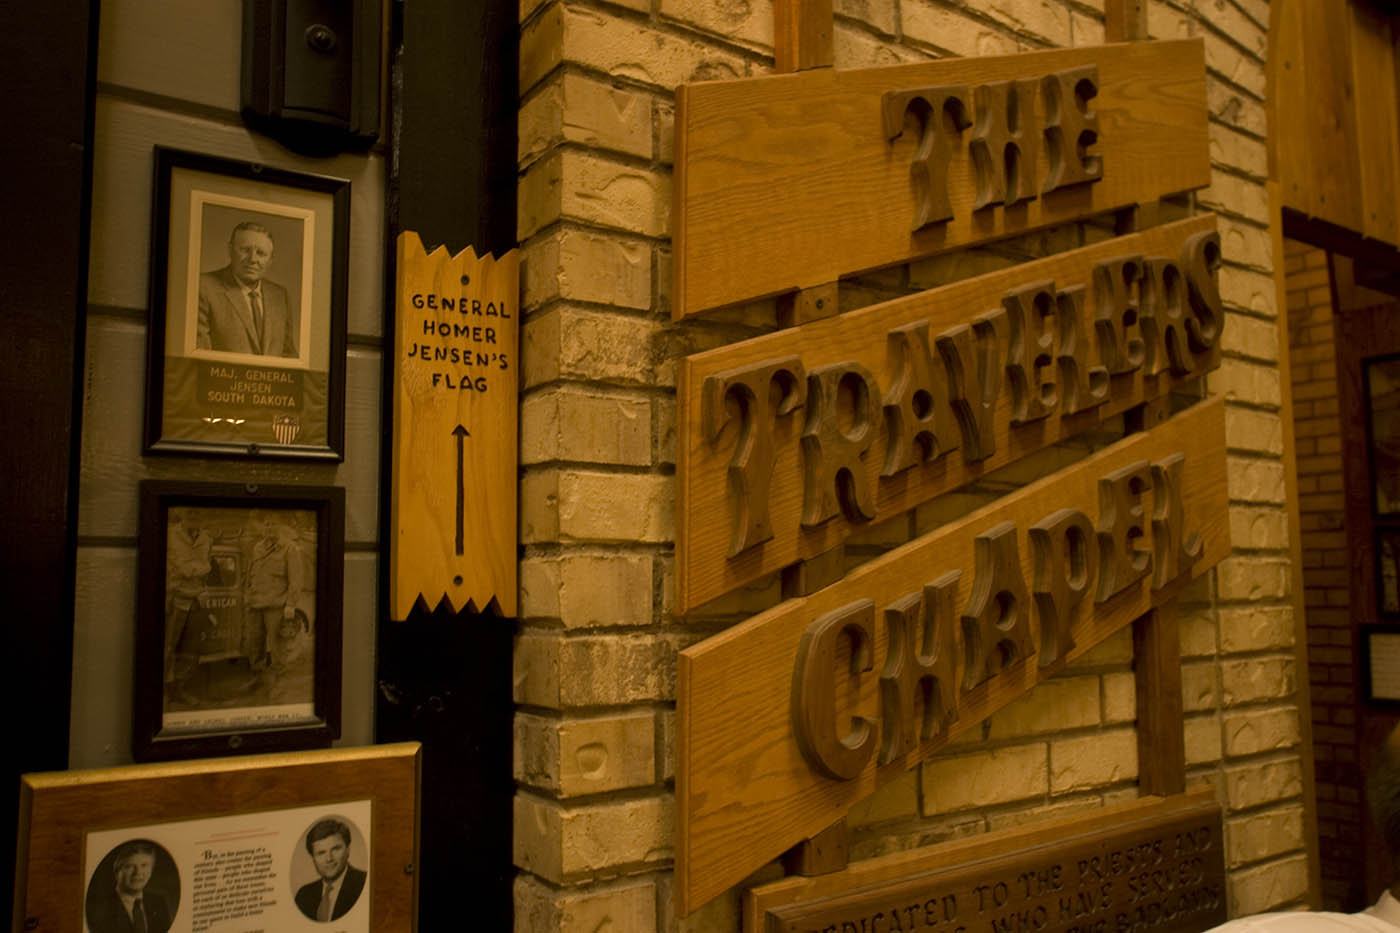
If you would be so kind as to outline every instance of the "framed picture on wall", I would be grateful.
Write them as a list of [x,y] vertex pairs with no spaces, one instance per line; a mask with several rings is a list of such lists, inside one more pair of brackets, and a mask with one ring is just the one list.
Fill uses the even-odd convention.
[[1364,699],[1369,703],[1400,706],[1400,625],[1383,625],[1369,624],[1360,627]]
[[415,909],[420,748],[416,742],[376,746],[24,775],[20,779],[20,812],[15,889],[15,929],[114,931],[285,930],[355,933],[402,928]]
[[1381,525],[1375,528],[1375,547],[1377,562],[1377,574],[1376,578],[1378,609],[1382,616],[1400,617],[1400,525],[1392,526]]
[[342,460],[350,181],[159,147],[155,149],[145,446],[148,453],[190,453]]
[[340,487],[264,486],[147,481],[140,484],[139,579],[133,706],[133,757],[140,761],[327,746],[340,732],[344,494]]
[[1363,362],[1363,379],[1366,408],[1369,455],[1373,488],[1373,508],[1378,517],[1400,517],[1400,353],[1368,359]]

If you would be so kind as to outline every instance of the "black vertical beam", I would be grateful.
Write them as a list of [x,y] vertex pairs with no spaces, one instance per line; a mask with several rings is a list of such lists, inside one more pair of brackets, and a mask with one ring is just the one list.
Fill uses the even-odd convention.
[[[378,642],[377,738],[381,741],[417,740],[423,743],[422,826],[419,889],[419,929],[431,930],[462,921],[464,904],[470,904],[473,929],[506,931],[512,927],[512,661],[513,620],[467,613],[454,616],[445,611],[415,613],[404,623],[381,618]],[[466,247],[501,254],[515,247],[518,0],[391,0],[391,111],[386,308],[393,309],[394,241],[401,230],[416,230],[428,250],[442,244],[455,253]],[[383,476],[390,476],[393,321],[386,325]],[[388,485],[381,499],[382,541],[390,541]],[[388,593],[387,548],[381,561],[381,593]]]
[[0,442],[0,599],[6,618],[6,650],[12,660],[2,680],[9,733],[6,743],[11,759],[0,804],[1,879],[13,878],[19,773],[67,768],[71,684],[78,441],[81,408],[80,371],[86,292],[97,8],[91,0],[54,0],[50,3],[0,4],[0,80],[5,88],[3,111],[6,132],[0,135],[0,200],[7,220],[0,227]]

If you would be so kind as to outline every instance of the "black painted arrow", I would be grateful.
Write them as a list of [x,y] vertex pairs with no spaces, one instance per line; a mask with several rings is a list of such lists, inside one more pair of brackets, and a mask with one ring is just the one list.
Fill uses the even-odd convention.
[[452,432],[456,439],[457,462],[456,483],[457,492],[456,503],[456,529],[455,550],[456,556],[462,556],[464,552],[464,438],[470,434],[460,423]]

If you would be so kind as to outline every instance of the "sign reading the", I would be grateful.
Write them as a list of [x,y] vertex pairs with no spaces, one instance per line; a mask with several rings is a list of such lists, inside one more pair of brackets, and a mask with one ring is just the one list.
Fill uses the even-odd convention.
[[1145,930],[1173,933],[1206,929],[1227,919],[1221,812],[1208,788],[1169,798],[1147,798],[1080,817],[854,864],[839,875],[787,879],[749,891],[745,906],[746,930],[756,933],[911,933],[928,930],[946,933],[1112,933]]
[[516,614],[516,476],[518,372],[518,252],[478,258],[470,248],[452,257],[443,246],[427,255],[417,234],[410,231],[399,236],[397,259],[395,369],[392,466],[390,607],[393,619],[404,619],[417,604],[430,611],[445,599],[453,611],[493,609],[508,617]]
[[682,652],[679,665],[677,803],[679,815],[678,889],[686,905],[699,905],[804,838],[814,836],[860,801],[1125,625],[1166,600],[1229,553],[1223,401],[1199,403],[1145,434],[1138,434],[868,563],[807,598],[789,600]]
[[999,57],[955,59],[849,71],[818,69],[794,74],[684,85],[677,92],[673,316],[678,319],[739,301],[835,283],[841,276],[996,239],[1210,184],[1204,54],[1200,39],[1044,51]]

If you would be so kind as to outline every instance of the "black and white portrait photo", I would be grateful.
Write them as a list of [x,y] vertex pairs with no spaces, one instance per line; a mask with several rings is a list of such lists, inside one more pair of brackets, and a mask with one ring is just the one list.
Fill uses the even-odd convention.
[[98,863],[89,880],[85,903],[86,926],[93,933],[165,933],[170,929],[180,902],[180,885],[178,871],[171,856],[163,846],[146,839],[130,839],[116,846]]
[[350,188],[347,180],[157,147],[147,371],[146,449],[151,452],[215,453],[235,456],[339,459],[342,455]]
[[294,854],[292,864],[293,897],[298,910],[308,919],[323,923],[339,920],[352,910],[359,901],[366,884],[368,859],[362,834],[352,822],[338,815],[328,815],[317,820],[303,835],[301,848],[305,851]]
[[196,310],[196,347],[203,350],[293,359],[300,355],[303,296],[303,219],[205,201],[201,209],[199,275]]

